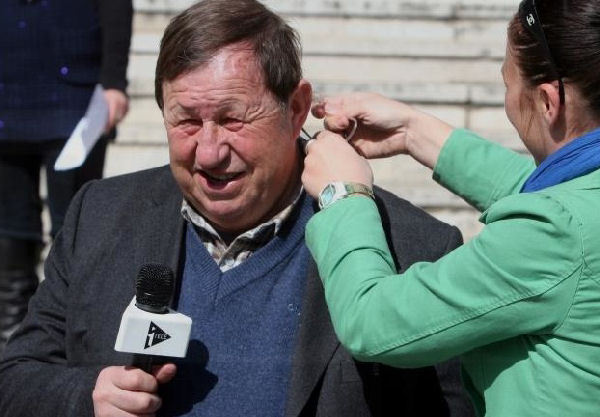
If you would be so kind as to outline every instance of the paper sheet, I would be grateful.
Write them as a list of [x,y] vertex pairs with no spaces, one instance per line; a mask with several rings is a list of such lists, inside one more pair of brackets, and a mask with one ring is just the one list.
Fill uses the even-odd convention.
[[80,167],[84,162],[91,150],[102,134],[108,120],[108,105],[104,97],[103,88],[97,84],[85,114],[76,126],[70,137],[67,141],[55,163],[54,169],[60,171]]

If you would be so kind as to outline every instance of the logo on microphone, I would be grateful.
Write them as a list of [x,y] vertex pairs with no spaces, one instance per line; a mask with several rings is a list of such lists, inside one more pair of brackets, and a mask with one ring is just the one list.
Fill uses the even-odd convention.
[[167,340],[171,338],[171,336],[163,331],[160,327],[155,324],[156,323],[151,322],[149,328],[146,340],[144,349],[146,349],[156,345]]

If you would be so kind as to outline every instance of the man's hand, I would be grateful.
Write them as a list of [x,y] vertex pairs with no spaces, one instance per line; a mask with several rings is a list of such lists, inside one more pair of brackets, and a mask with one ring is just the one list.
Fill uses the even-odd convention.
[[157,394],[159,385],[169,382],[175,375],[176,369],[174,364],[155,366],[151,375],[137,368],[118,366],[107,367],[100,372],[92,395],[93,400],[95,417],[153,417],[163,402]]
[[302,181],[307,192],[312,196],[316,198],[323,189],[329,182],[337,181],[354,182],[372,186],[373,176],[369,163],[352,148],[342,136],[327,131],[319,133],[316,139],[309,141],[306,148],[307,154],[304,163],[304,170],[302,174]]
[[129,101],[127,96],[122,91],[115,89],[108,89],[104,91],[105,99],[108,105],[109,113],[107,124],[105,128],[105,133],[107,133],[119,123],[121,122],[128,112],[129,108]]

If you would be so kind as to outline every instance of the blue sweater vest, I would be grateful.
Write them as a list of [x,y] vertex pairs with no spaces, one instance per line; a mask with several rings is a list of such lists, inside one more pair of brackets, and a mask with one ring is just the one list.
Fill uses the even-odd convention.
[[240,265],[224,273],[220,270],[203,245],[192,226],[188,225],[185,243],[185,264],[177,310],[192,317],[193,323],[191,339],[187,357],[178,363],[178,376],[161,391],[164,402],[159,416],[201,416],[205,417],[226,416],[284,416],[291,365],[310,255],[304,243],[305,224],[313,213],[312,200],[304,195],[292,216],[275,238]]

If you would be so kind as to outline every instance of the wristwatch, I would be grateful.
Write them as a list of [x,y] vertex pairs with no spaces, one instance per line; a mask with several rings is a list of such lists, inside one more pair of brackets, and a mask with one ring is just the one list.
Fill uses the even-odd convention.
[[374,199],[374,196],[372,188],[364,184],[351,182],[332,182],[327,184],[319,194],[318,201],[318,205],[321,210],[327,208],[335,202],[339,200],[355,194],[361,194]]

